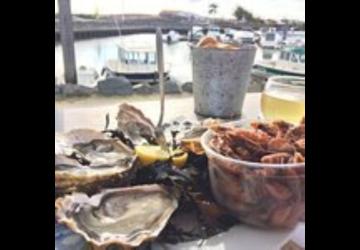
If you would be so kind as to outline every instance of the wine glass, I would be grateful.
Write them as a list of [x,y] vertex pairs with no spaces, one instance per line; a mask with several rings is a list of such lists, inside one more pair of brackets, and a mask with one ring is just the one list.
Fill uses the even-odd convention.
[[278,120],[283,120],[292,123],[299,123],[305,115],[305,77],[283,76],[273,76],[268,79],[261,97],[261,114],[262,118],[269,121]]

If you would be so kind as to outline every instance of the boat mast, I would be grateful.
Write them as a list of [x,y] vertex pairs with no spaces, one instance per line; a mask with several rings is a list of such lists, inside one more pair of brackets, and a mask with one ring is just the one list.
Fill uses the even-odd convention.
[[[117,29],[119,34],[119,39],[122,35],[122,34],[120,26],[119,27],[117,16],[116,18],[114,14],[113,13],[112,17]],[[123,0],[121,2],[121,7],[122,11],[121,16],[121,22],[123,26],[124,24],[124,4]]]
[[[124,0],[122,0],[121,3],[122,12],[121,15],[121,24],[124,25]],[[121,31],[120,27],[118,27],[119,29],[119,35],[121,38]]]

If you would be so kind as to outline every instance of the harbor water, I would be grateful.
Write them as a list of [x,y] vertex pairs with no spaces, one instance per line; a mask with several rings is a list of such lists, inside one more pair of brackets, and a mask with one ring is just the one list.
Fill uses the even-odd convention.
[[[94,68],[99,74],[105,65],[107,60],[113,59],[117,59],[117,45],[121,39],[129,43],[136,41],[144,44],[155,41],[155,34],[139,34],[135,35],[131,35],[119,37],[120,36],[105,38],[101,38],[88,40],[76,41],[75,46],[76,60],[77,68],[84,66],[87,68]],[[171,44],[164,44],[164,55],[165,63],[169,65],[170,69],[170,76],[180,83],[184,83],[192,80],[192,68],[190,48],[187,41],[182,41]],[[59,83],[61,82],[63,71],[63,62],[61,45],[57,44],[55,46],[55,76]],[[257,49],[257,53],[254,61],[261,60],[263,56],[263,52],[261,49]],[[266,50],[264,54],[265,57],[271,57],[272,54],[278,52],[271,50]]]

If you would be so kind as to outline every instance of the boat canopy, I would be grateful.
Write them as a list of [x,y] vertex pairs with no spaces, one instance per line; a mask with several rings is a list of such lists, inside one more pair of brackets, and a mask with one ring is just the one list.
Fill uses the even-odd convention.
[[270,32],[268,33],[266,33],[265,36],[265,40],[268,41],[275,41],[276,39],[276,33]]
[[130,45],[118,44],[118,56],[120,61],[127,64],[156,64],[156,52],[153,47],[145,45],[134,44]]

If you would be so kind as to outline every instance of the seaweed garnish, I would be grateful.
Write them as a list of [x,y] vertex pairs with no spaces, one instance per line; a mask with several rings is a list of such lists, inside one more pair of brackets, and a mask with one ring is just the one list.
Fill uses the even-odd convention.
[[[200,247],[208,238],[228,230],[233,226],[238,223],[238,220],[231,216],[215,203],[211,190],[208,168],[208,158],[204,155],[196,155],[188,152],[189,156],[186,165],[180,169],[172,165],[171,160],[168,161],[156,162],[149,166],[138,169],[134,176],[130,181],[131,186],[156,183],[162,185],[178,198],[179,205],[166,226],[157,239],[158,242],[174,244],[191,241],[199,241]],[[177,138],[183,129],[178,121],[174,121],[171,125],[164,125],[164,129],[170,132],[171,141],[170,146],[174,149],[178,148]],[[126,136],[124,132],[117,128],[113,130],[108,129],[108,122],[106,122],[104,133],[108,133],[112,137],[120,140],[132,148],[134,148],[135,144],[132,139]],[[143,134],[141,135],[149,144],[156,145],[156,140]]]
[[184,168],[180,169],[173,166],[170,161],[162,162],[157,162],[147,167],[139,169],[136,174],[135,178],[132,179],[131,185],[136,185],[156,183],[164,185],[171,192],[178,197],[179,203],[178,209],[175,211],[167,225],[159,236],[157,240],[161,242],[174,244],[183,242],[200,240],[200,244],[210,237],[216,235],[229,229],[238,222],[235,218],[228,214],[215,203],[211,193],[209,177],[207,167],[207,160],[206,156],[198,156],[190,153],[188,161]]

